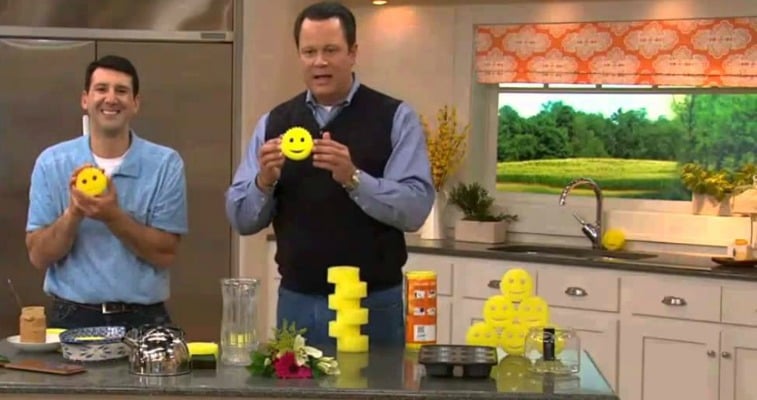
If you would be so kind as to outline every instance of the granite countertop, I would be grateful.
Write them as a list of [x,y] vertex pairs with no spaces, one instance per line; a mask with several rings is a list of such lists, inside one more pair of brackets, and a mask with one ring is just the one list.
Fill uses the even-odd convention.
[[[619,400],[588,354],[582,353],[580,373],[562,377],[553,377],[529,373],[520,361],[525,359],[505,357],[489,379],[433,378],[424,376],[424,368],[416,362],[417,353],[387,347],[362,354],[337,354],[342,375],[315,379],[291,380],[251,377],[245,368],[219,366],[214,370],[195,370],[191,374],[174,377],[142,377],[129,374],[126,359],[87,364],[87,372],[69,376],[61,376],[0,368],[0,393],[29,394],[86,395],[168,396],[259,398],[336,399],[509,399],[570,400]],[[0,344],[0,353],[15,361],[31,358],[55,361],[64,361],[59,353],[20,353],[3,340]],[[334,354],[324,348],[325,354]]]
[[[655,257],[642,259],[625,259],[601,257],[593,258],[582,258],[553,254],[496,251],[489,248],[503,245],[496,245],[448,240],[427,240],[421,239],[414,235],[406,235],[406,240],[408,252],[414,253],[499,260],[508,261],[525,262],[620,270],[712,278],[757,281],[757,268],[750,266],[742,267],[722,266],[712,261],[711,257],[686,255],[671,253],[654,253]],[[266,237],[270,241],[275,240],[275,235],[270,234]]]

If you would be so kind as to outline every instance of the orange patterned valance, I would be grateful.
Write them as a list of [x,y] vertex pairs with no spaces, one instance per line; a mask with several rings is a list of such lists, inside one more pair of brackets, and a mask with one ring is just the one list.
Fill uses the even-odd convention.
[[635,84],[742,87],[757,87],[757,17],[739,18],[625,22],[572,23],[509,25],[482,25],[476,27],[476,69],[478,81],[482,83],[505,83],[522,82],[545,83]]

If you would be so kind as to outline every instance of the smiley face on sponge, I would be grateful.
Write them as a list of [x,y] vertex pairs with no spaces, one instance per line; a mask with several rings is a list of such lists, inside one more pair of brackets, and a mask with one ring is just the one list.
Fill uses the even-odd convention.
[[89,166],[80,170],[76,176],[75,187],[80,191],[91,196],[96,196],[101,194],[107,189],[107,178],[101,169]]
[[283,135],[281,139],[281,150],[284,155],[291,160],[300,161],[306,159],[310,155],[313,148],[313,140],[309,131],[302,127],[294,127],[287,130]]

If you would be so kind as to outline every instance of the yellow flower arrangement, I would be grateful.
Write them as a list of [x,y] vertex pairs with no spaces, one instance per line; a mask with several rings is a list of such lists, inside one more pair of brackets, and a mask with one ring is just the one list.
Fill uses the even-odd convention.
[[445,105],[437,112],[437,125],[436,130],[432,130],[425,118],[421,114],[420,118],[426,140],[434,187],[438,192],[443,188],[450,176],[454,174],[462,161],[466,151],[467,139],[469,124],[458,131],[457,115],[455,107]]

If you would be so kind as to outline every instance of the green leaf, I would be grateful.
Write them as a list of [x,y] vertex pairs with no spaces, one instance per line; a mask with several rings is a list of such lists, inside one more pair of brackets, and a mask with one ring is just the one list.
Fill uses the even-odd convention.
[[249,372],[254,375],[268,377],[272,375],[274,371],[272,364],[266,365],[266,360],[270,357],[263,353],[257,352],[253,352],[252,357],[251,364],[246,367]]
[[325,374],[317,365],[318,361],[317,359],[312,357],[308,357],[308,362],[307,360],[306,364],[311,370],[313,377],[316,378],[320,377],[325,376]]
[[2,355],[0,355],[0,364],[8,363],[11,361],[8,358]]

